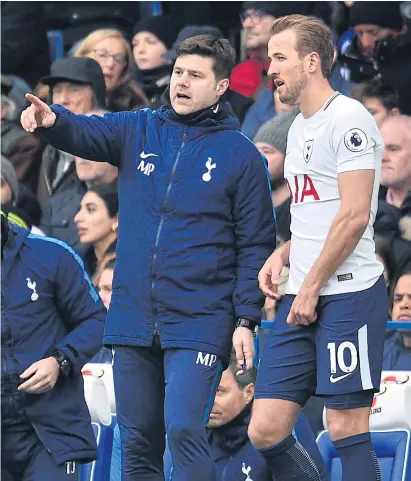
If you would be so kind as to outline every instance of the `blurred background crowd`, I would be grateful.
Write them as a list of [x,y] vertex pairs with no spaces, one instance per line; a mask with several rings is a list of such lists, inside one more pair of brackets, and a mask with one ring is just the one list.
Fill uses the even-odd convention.
[[[385,267],[385,279],[391,298],[390,319],[411,321],[411,2],[268,1],[244,2],[85,2],[5,2],[1,4],[2,23],[1,28],[1,205],[3,210],[38,234],[54,236],[67,242],[79,252],[107,307],[110,302],[118,227],[117,168],[109,164],[78,158],[44,144],[36,134],[24,132],[19,123],[20,114],[27,105],[24,93],[33,92],[46,102],[60,104],[77,114],[94,115],[148,107],[154,109],[169,102],[167,89],[176,55],[176,46],[188,37],[206,33],[226,37],[236,49],[237,60],[226,96],[241,123],[242,132],[253,141],[267,160],[277,218],[278,244],[290,239],[290,194],[282,176],[288,130],[299,109],[280,103],[275,87],[268,76],[267,48],[270,25],[275,18],[294,13],[308,14],[322,19],[332,30],[335,42],[335,56],[330,81],[333,88],[362,102],[375,118],[385,142],[379,205],[375,226],[377,254]],[[384,369],[411,369],[411,331],[391,332],[387,337]],[[263,317],[274,318],[276,306],[268,302]]]

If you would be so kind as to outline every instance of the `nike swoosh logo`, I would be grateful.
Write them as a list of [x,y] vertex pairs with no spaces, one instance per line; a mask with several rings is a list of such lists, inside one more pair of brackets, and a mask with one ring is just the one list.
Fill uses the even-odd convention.
[[219,104],[216,104],[218,105],[214,108],[211,108],[211,109],[215,115],[217,113],[219,108]]
[[353,373],[349,373],[335,378],[334,379],[333,375],[330,375],[330,382],[333,383],[339,382],[341,380],[345,378],[351,374]]
[[147,154],[143,151],[140,155],[141,158],[144,159],[151,157],[158,156],[157,154],[149,153]]

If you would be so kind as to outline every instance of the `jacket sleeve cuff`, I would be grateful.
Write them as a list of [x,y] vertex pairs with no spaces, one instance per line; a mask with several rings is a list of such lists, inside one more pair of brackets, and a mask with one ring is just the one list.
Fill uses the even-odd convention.
[[256,323],[259,327],[261,324],[261,311],[258,307],[252,306],[237,306],[235,309],[236,316],[236,320],[239,318],[244,318]]

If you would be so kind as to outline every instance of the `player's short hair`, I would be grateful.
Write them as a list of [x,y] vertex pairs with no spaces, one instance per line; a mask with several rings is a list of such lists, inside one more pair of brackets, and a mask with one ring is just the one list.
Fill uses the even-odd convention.
[[213,71],[217,80],[229,78],[234,67],[236,58],[235,51],[227,39],[216,37],[212,35],[203,34],[188,38],[181,43],[176,49],[177,58],[184,55],[198,55],[207,58],[211,58],[214,60],[213,65]]
[[383,83],[377,79],[373,79],[368,82],[364,83],[362,94],[362,98],[367,98],[374,97],[379,99],[385,108],[389,111],[395,108],[399,108],[399,99],[398,94],[393,86]]
[[295,31],[297,37],[296,50],[300,58],[312,52],[317,52],[321,60],[321,70],[324,77],[329,78],[331,73],[334,56],[334,44],[332,34],[330,30],[321,20],[308,16],[295,14],[282,17],[275,20],[271,26],[270,31],[273,36],[289,29]]
[[230,357],[229,368],[233,374],[238,386],[240,390],[244,390],[249,384],[255,384],[257,372],[254,366],[243,374],[239,376],[235,375],[238,371],[237,362],[235,352],[235,350],[233,349]]

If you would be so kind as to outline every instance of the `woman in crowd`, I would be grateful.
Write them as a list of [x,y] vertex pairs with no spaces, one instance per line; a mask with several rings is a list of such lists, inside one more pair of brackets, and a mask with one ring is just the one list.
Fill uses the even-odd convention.
[[115,112],[129,110],[137,110],[146,106],[148,102],[146,97],[141,90],[130,77],[130,66],[132,62],[132,53],[128,42],[119,30],[111,29],[101,29],[93,32],[86,37],[80,44],[75,53],[76,57],[86,56],[95,59],[100,65],[103,71],[106,83],[107,98],[106,107],[111,111]]
[[91,277],[98,271],[103,260],[106,254],[115,252],[118,232],[118,200],[116,184],[101,184],[92,188],[86,193],[82,199],[79,211],[74,218],[81,243],[89,245],[89,248],[85,256],[85,263],[87,271]]
[[132,41],[134,59],[137,67],[137,81],[148,98],[152,107],[157,108],[162,105],[161,96],[169,83],[173,66],[171,62],[163,56],[172,46],[177,37],[179,29],[175,21],[166,16],[154,16],[142,20],[135,25]]

